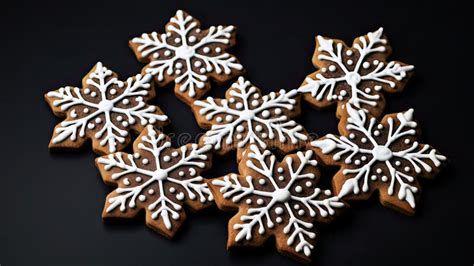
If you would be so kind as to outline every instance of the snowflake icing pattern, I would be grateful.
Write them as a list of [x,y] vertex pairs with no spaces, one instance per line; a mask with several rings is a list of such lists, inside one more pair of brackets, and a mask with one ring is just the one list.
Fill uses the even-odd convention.
[[79,148],[88,137],[92,140],[94,151],[101,154],[108,154],[124,148],[131,140],[129,133],[129,128],[139,132],[148,124],[165,125],[169,120],[158,107],[146,104],[146,101],[154,97],[154,91],[150,83],[151,75],[143,76],[139,74],[134,77],[128,78],[126,82],[119,81],[116,74],[104,66],[99,61],[83,80],[83,88],[71,87],[63,87],[58,90],[48,92],[44,97],[57,116],[66,116],[65,120],[56,126],[49,147],[56,148]]
[[170,239],[176,232],[186,216],[182,208],[185,203],[194,210],[199,210],[209,205],[213,198],[203,177],[199,175],[201,171],[210,166],[210,145],[202,146],[195,144],[189,144],[176,149],[171,148],[171,144],[169,138],[149,125],[136,140],[134,144],[134,154],[118,153],[102,156],[96,160],[96,164],[100,171],[103,178],[106,183],[118,185],[118,188],[108,195],[103,212],[103,218],[115,217],[132,218],[143,208],[146,212],[146,222],[148,226]]
[[244,242],[253,246],[261,245],[269,237],[273,235],[276,239],[277,250],[283,253],[293,255],[304,261],[309,261],[311,252],[314,246],[316,235],[313,225],[314,221],[327,222],[335,213],[335,208],[345,207],[328,189],[324,191],[316,187],[319,173],[316,168],[317,162],[313,157],[313,152],[310,150],[286,156],[282,162],[278,163],[275,156],[268,150],[262,151],[255,145],[251,145],[248,153],[240,163],[241,175],[232,174],[210,181],[210,187],[216,198],[217,205],[223,209],[238,208],[240,212],[229,221],[229,235],[228,246],[240,245]]
[[206,30],[201,30],[199,21],[179,9],[176,14],[166,26],[166,34],[155,33],[145,34],[130,41],[130,45],[139,60],[148,64],[143,70],[154,76],[159,84],[164,85],[173,80],[175,81],[175,92],[182,99],[190,103],[195,99],[201,98],[211,87],[207,77],[212,77],[218,82],[222,83],[243,72],[243,67],[235,57],[224,51],[235,44],[235,26],[213,26]]
[[334,189],[340,198],[348,197],[350,199],[367,199],[373,191],[379,190],[382,204],[394,208],[408,214],[413,214],[415,206],[415,195],[419,190],[419,185],[415,178],[419,175],[427,177],[433,176],[441,164],[447,158],[428,145],[418,143],[416,139],[417,129],[417,123],[413,121],[413,109],[400,113],[385,116],[379,125],[374,117],[369,117],[363,110],[356,110],[348,104],[347,109],[347,116],[341,120],[340,128],[342,136],[337,136],[330,134],[323,138],[312,142],[312,146],[317,147],[316,151],[327,164],[343,165],[341,169],[336,175],[333,180]]
[[213,145],[216,151],[222,154],[226,153],[230,150],[237,148],[238,161],[248,146],[254,143],[262,148],[275,147],[285,151],[290,151],[296,148],[299,143],[308,139],[303,127],[290,118],[299,114],[299,103],[296,98],[297,90],[287,92],[281,89],[278,93],[272,92],[268,95],[262,96],[259,90],[242,77],[237,80],[226,93],[226,99],[216,99],[209,97],[204,101],[195,101],[192,107],[198,122],[204,128],[210,128],[203,138],[204,143]]
[[359,109],[364,109],[376,117],[382,113],[385,103],[381,90],[392,92],[400,91],[404,86],[407,80],[407,73],[415,67],[396,61],[387,62],[386,59],[390,53],[391,49],[386,39],[383,38],[383,27],[374,32],[371,32],[354,40],[353,47],[349,47],[342,41],[317,36],[316,49],[313,58],[313,63],[319,70],[307,77],[298,91],[304,94],[304,98],[317,107],[322,108],[338,101],[338,116],[342,111],[345,103],[348,102]]

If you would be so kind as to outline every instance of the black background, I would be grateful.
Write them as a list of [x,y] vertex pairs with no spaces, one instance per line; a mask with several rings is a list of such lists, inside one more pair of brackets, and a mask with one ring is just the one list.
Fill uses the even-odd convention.
[[[356,203],[337,221],[330,225],[318,225],[320,238],[313,255],[314,265],[472,265],[474,259],[472,253],[472,191],[473,184],[471,131],[468,127],[472,120],[472,42],[468,41],[473,33],[472,17],[467,8],[453,1],[437,5],[430,1],[413,3],[394,2],[389,5],[379,1],[372,3],[329,1],[315,1],[289,3],[225,1],[159,1],[155,0],[102,3],[81,1],[35,2],[14,1],[2,4],[0,22],[1,67],[0,94],[1,105],[0,198],[0,265],[11,265],[297,265],[294,261],[277,254],[271,242],[261,249],[225,251],[227,221],[234,214],[222,212],[213,207],[200,214],[191,214],[174,240],[169,241],[146,227],[142,218],[105,225],[100,219],[105,196],[113,189],[104,185],[93,163],[95,156],[89,147],[77,152],[49,152],[47,147],[54,125],[58,122],[43,100],[43,93],[67,85],[79,86],[82,77],[99,60],[118,73],[122,79],[139,72],[141,67],[126,44],[129,39],[144,32],[162,32],[167,21],[179,7],[202,21],[203,27],[221,24],[232,24],[238,27],[237,47],[231,50],[248,70],[246,76],[266,93],[281,88],[290,89],[298,87],[306,75],[314,71],[311,61],[314,45],[314,37],[318,34],[342,39],[351,44],[353,38],[383,26],[395,51],[391,58],[415,65],[415,74],[403,93],[388,96],[387,112],[401,111],[413,107],[423,130],[422,141],[433,145],[450,159],[450,163],[436,179],[422,183],[424,189],[415,217],[409,217],[382,207],[375,198],[367,202]],[[158,89],[155,102],[171,118],[172,124],[165,129],[166,133],[188,134],[193,138],[201,132],[187,106],[174,97],[171,87]],[[336,133],[337,120],[333,110],[317,111],[305,104],[301,122],[309,131],[317,134]],[[216,177],[237,169],[233,157],[221,158],[216,158],[215,167],[206,177]],[[212,96],[222,96],[227,86],[213,86]]]

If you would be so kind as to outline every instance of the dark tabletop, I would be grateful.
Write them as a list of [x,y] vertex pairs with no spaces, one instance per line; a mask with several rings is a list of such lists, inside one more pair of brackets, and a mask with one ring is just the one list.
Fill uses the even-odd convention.
[[[473,93],[472,54],[472,14],[467,13],[471,10],[452,1],[437,5],[429,1],[394,2],[388,6],[381,1],[370,3],[331,1],[294,1],[284,5],[271,2],[243,1],[159,1],[155,0],[102,3],[81,1],[12,1],[2,3],[0,21],[1,47],[0,114],[1,118],[0,187],[0,265],[293,265],[297,263],[278,254],[271,243],[260,249],[226,251],[227,221],[234,214],[221,212],[214,207],[199,214],[190,214],[174,240],[170,241],[146,227],[143,218],[104,224],[100,218],[105,197],[113,188],[104,185],[93,162],[95,156],[89,147],[77,152],[49,152],[47,147],[54,125],[60,121],[49,109],[43,99],[44,92],[68,85],[79,86],[83,75],[99,60],[118,73],[122,79],[139,72],[141,68],[127,44],[129,39],[144,32],[162,32],[169,18],[180,8],[199,19],[204,27],[221,24],[232,24],[238,27],[237,45],[232,51],[247,69],[246,77],[266,93],[282,88],[291,89],[298,87],[306,75],[314,71],[311,61],[316,34],[342,39],[351,44],[353,38],[383,26],[393,48],[392,59],[415,65],[417,70],[403,93],[387,96],[387,113],[413,108],[423,131],[422,142],[431,144],[450,159],[450,164],[434,180],[422,181],[423,193],[415,217],[408,217],[381,206],[376,198],[355,204],[331,225],[317,225],[320,237],[312,258],[315,265],[440,265],[472,265],[474,258],[472,254],[472,199],[474,180],[469,124],[472,120]],[[164,131],[182,136],[173,138],[174,143],[192,141],[201,131],[188,107],[173,95],[172,86],[157,89],[157,98],[151,102],[159,105],[173,122]],[[335,110],[317,111],[305,104],[300,121],[308,131],[318,134],[337,133]],[[236,170],[234,155],[224,158],[216,156],[214,169],[206,173],[206,177],[217,177]],[[213,85],[212,95],[222,97],[230,82],[224,86]],[[323,185],[328,186],[332,171],[323,175]]]

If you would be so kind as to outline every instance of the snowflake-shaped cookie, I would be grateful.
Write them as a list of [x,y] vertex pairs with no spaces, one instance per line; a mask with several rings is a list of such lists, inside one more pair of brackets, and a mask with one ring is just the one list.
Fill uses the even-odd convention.
[[417,123],[413,121],[413,109],[400,113],[386,115],[379,124],[374,117],[368,116],[364,111],[355,109],[347,104],[347,114],[344,114],[339,125],[341,136],[337,136],[330,134],[311,143],[315,150],[325,163],[342,167],[333,179],[334,190],[340,198],[355,199],[366,199],[378,189],[381,203],[386,206],[394,208],[407,214],[413,214],[415,206],[415,195],[421,189],[416,179],[417,176],[430,177],[434,176],[442,162],[446,160],[445,156],[441,155],[434,149],[428,145],[419,143],[416,137],[418,132]]
[[307,140],[307,136],[303,127],[291,119],[300,113],[299,101],[296,90],[289,91],[281,90],[277,93],[273,92],[262,97],[260,90],[240,76],[238,81],[227,90],[225,99],[216,99],[209,97],[204,101],[195,101],[192,108],[199,125],[204,128],[210,128],[201,139],[206,144],[212,144],[219,154],[224,154],[229,151],[237,148],[237,156],[239,161],[244,150],[254,143],[263,148],[272,147],[288,152],[297,148],[303,142]]
[[348,47],[343,41],[317,36],[316,41],[316,47],[313,58],[313,64],[320,70],[308,75],[298,91],[304,94],[304,99],[318,108],[323,108],[338,102],[337,115],[340,116],[345,103],[348,102],[358,109],[363,109],[377,117],[383,112],[385,101],[382,91],[395,92],[402,90],[408,79],[408,75],[414,67],[397,61],[386,62],[391,52],[391,48],[383,35],[383,27],[377,30],[355,39],[352,47]]
[[276,246],[278,251],[305,262],[310,261],[310,255],[315,243],[316,235],[313,225],[314,221],[323,222],[330,221],[335,212],[335,208],[340,208],[344,206],[335,196],[331,196],[331,190],[322,190],[316,186],[319,176],[319,172],[316,167],[317,163],[311,150],[287,155],[282,162],[277,162],[275,156],[268,150],[262,151],[255,145],[251,145],[250,150],[239,164],[240,175],[230,174],[220,178],[214,179],[209,183],[218,207],[224,210],[233,209],[240,210],[229,222],[229,227],[228,247],[239,246],[259,246],[272,236],[276,237]]
[[146,213],[146,224],[152,229],[169,238],[173,236],[186,218],[182,205],[186,205],[195,210],[199,210],[209,205],[213,198],[203,177],[200,176],[201,171],[211,166],[210,155],[211,146],[200,146],[196,144],[188,144],[177,149],[171,148],[170,139],[149,125],[138,137],[133,146],[134,154],[118,153],[103,156],[96,159],[96,164],[106,184],[119,185],[116,189],[108,195],[102,215],[105,218],[131,218],[144,209]]
[[203,96],[210,88],[209,76],[220,84],[243,72],[243,67],[233,55],[228,54],[225,50],[235,45],[235,26],[213,26],[206,30],[201,30],[199,21],[179,9],[175,15],[166,26],[166,33],[160,34],[155,32],[131,39],[129,44],[135,53],[138,60],[148,64],[144,69],[144,73],[150,73],[161,86],[165,85],[174,80],[175,84],[175,92],[177,96],[189,104]]
[[129,133],[130,129],[139,132],[148,124],[165,125],[169,120],[157,106],[149,105],[145,102],[154,97],[154,90],[150,83],[151,75],[143,76],[139,74],[132,78],[128,78],[125,83],[117,79],[117,75],[99,62],[83,79],[83,88],[71,87],[63,87],[55,91],[48,92],[44,97],[56,116],[66,116],[66,119],[55,127],[52,139],[49,144],[49,148],[79,148],[88,139],[92,139],[93,149],[98,154],[108,154],[124,148],[131,140]]

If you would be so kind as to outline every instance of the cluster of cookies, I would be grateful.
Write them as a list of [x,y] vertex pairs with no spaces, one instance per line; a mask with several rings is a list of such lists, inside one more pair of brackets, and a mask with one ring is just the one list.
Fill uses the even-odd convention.
[[[82,87],[63,87],[44,95],[54,114],[65,118],[54,130],[49,148],[79,148],[90,138],[94,152],[103,155],[95,160],[104,182],[118,187],[107,196],[102,216],[106,218],[131,218],[144,210],[148,226],[168,238],[173,237],[186,217],[183,206],[198,210],[216,203],[219,209],[238,212],[228,224],[228,246],[260,246],[270,237],[274,237],[278,251],[308,263],[317,234],[313,223],[330,221],[353,200],[365,200],[377,191],[382,204],[407,214],[413,214],[420,189],[417,177],[433,177],[446,159],[430,146],[418,142],[419,128],[413,117],[413,110],[386,115],[380,120],[385,104],[384,94],[401,91],[413,70],[413,66],[387,59],[391,50],[381,28],[355,39],[351,47],[339,40],[317,36],[313,63],[318,70],[307,77],[298,89],[282,90],[265,95],[242,76],[227,91],[224,99],[202,98],[211,88],[210,79],[221,84],[243,74],[243,67],[235,57],[225,51],[235,44],[235,27],[219,26],[202,30],[198,21],[181,10],[166,24],[165,33],[146,33],[128,42],[139,61],[147,64],[140,74],[121,82],[114,72],[99,63],[84,77]],[[159,87],[174,81],[176,96],[190,106],[199,125],[207,130],[198,143],[172,148],[170,139],[155,127],[168,124],[168,118],[158,107],[147,103],[155,94],[153,79]],[[339,135],[330,134],[312,141],[303,126],[293,120],[300,112],[300,99],[319,109],[337,105],[336,115],[339,120]],[[239,172],[212,179],[201,177],[202,172],[211,167],[212,154],[223,155],[235,149]],[[319,166],[336,166],[340,169],[332,178],[333,190],[318,188]],[[121,152],[131,141],[130,130],[140,134],[133,143],[133,154]],[[276,158],[275,151],[286,155],[281,161]]]

